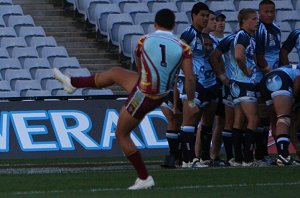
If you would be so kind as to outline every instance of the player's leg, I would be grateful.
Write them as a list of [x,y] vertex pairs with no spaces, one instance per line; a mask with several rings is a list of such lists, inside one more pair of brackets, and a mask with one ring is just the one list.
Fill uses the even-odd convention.
[[57,68],[53,69],[54,77],[62,83],[63,83],[65,91],[69,93],[73,92],[78,88],[91,87],[102,88],[115,84],[117,84],[126,90],[126,91],[131,92],[131,91],[136,84],[139,78],[138,72],[134,72],[120,67],[113,67],[113,68],[107,71],[101,73],[97,73],[93,75],[86,77],[70,77],[61,73]]

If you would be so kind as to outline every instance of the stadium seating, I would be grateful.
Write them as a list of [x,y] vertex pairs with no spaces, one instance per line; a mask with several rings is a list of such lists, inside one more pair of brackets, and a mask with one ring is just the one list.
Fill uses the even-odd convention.
[[109,14],[120,14],[121,12],[121,11],[118,5],[114,4],[106,4],[101,6],[101,9],[98,9],[98,15],[96,29],[97,31],[99,28],[99,32],[103,35],[107,36],[108,32],[107,27],[107,19]]
[[24,37],[28,44],[29,42],[30,44],[30,40],[33,38],[31,37],[45,37],[46,35],[45,31],[44,30],[41,26],[30,27],[26,27],[27,26],[23,27],[20,27],[19,31],[17,32],[16,32],[19,37]]
[[26,90],[21,93],[21,97],[44,97],[51,96],[51,95],[50,91],[46,90],[36,90],[28,89],[30,90]]
[[1,5],[0,8],[0,15],[2,19],[3,17],[3,19],[7,25],[8,22],[8,18],[9,16],[18,15],[23,15],[23,10],[20,5]]
[[59,57],[69,57],[68,53],[65,47],[59,46],[57,47],[44,47],[42,48],[40,53],[40,57],[47,58],[51,65],[53,62],[54,58]]
[[27,44],[24,38],[25,37],[9,37],[5,38],[2,38],[1,41],[1,47],[7,48],[6,49],[11,56],[12,49],[16,47],[27,47]]
[[11,56],[13,58],[18,58],[21,63],[22,65],[23,63],[25,58],[39,58],[39,54],[38,53],[34,47],[14,47],[12,51]]
[[3,91],[11,91],[11,87],[9,82],[6,80],[1,80],[0,83],[0,89],[1,93]]
[[12,0],[0,0],[0,5],[12,5],[13,4]]
[[130,3],[126,3],[128,4],[125,4],[122,11],[125,13],[129,13],[131,15],[132,19],[135,19],[135,15],[138,13],[149,13],[150,11],[147,5],[148,4],[142,3],[136,3],[133,5]]
[[13,87],[14,87],[16,81],[19,80],[32,80],[32,78],[30,72],[26,69],[8,69],[5,71],[4,78],[6,80],[8,80],[12,88]]
[[35,26],[35,24],[32,17],[29,15],[24,15],[20,16],[9,16],[7,24],[7,26],[12,27],[14,28],[16,32],[19,32],[19,29],[23,26]]
[[37,69],[50,69],[51,67],[50,63],[49,62],[46,58],[25,58],[24,60],[23,67],[24,69],[28,69],[30,72],[32,76],[34,76]]
[[83,96],[94,95],[113,95],[113,92],[111,90],[107,89],[84,89],[82,90],[82,94]]
[[0,59],[6,58],[5,59],[10,57],[6,49],[4,48],[0,48]]
[[[96,13],[95,8],[96,10],[96,6],[97,8],[99,4],[109,4],[111,3],[110,0],[86,0],[87,4],[87,7],[83,7],[84,12],[78,12],[85,15],[85,20],[86,20],[90,21],[91,19],[89,18],[93,17],[93,13],[94,14]],[[84,2],[80,0],[76,0],[76,1],[80,1],[82,3]],[[94,17],[95,19],[96,22],[96,18]]]
[[21,63],[20,63],[18,59],[10,58],[6,58],[8,59],[1,59],[0,62],[0,72],[2,75],[3,77],[4,75],[6,71],[6,70],[11,69],[22,69]]
[[16,80],[16,81],[13,87],[12,86],[13,90],[18,91],[20,92],[20,96],[25,96],[25,92],[29,90],[40,90],[41,92],[42,88],[39,81],[35,80]]
[[80,63],[79,63],[77,58],[73,57],[58,57],[54,58],[53,63],[53,67],[55,68],[59,68],[57,69],[62,70],[70,68],[80,68]]

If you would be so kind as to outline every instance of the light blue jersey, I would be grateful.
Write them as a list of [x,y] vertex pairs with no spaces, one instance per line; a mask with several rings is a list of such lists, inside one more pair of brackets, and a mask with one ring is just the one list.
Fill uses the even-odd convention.
[[205,88],[211,87],[217,83],[215,74],[214,73],[211,66],[208,61],[208,57],[205,57],[204,60],[204,65],[200,67],[200,72],[198,74],[198,82]]
[[234,34],[231,34],[222,39],[217,47],[217,49],[221,51],[223,55],[224,59],[224,63],[226,74],[226,75],[230,80],[233,75],[234,63],[234,44],[234,40],[236,36],[236,33],[232,33]]
[[257,79],[261,79],[263,77],[259,75],[256,70],[256,64],[254,58],[255,42],[254,37],[253,37],[244,30],[242,29],[237,32],[237,33],[234,40],[234,43],[232,51],[234,54],[234,48],[239,44],[244,46],[245,50],[245,63],[246,67],[250,69],[252,73],[250,76],[246,75],[240,68],[237,63],[236,59],[232,59],[233,61],[233,74],[231,79],[239,82],[246,83],[256,83]]

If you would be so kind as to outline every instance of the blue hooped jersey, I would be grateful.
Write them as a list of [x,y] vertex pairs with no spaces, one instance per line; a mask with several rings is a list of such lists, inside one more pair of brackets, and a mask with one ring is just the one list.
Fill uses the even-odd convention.
[[271,68],[272,70],[277,68],[279,63],[279,58],[281,39],[281,33],[280,29],[275,23],[269,24],[265,24],[261,22],[260,21],[258,29],[255,34],[256,48],[255,50],[256,54],[264,55],[265,58],[268,64]]
[[204,65],[201,66],[198,75],[198,82],[205,88],[211,87],[217,83],[215,73],[213,71],[211,66],[208,61],[208,57],[206,55],[204,58]]
[[198,31],[195,27],[191,25],[192,26],[187,27],[181,35],[180,39],[181,39],[189,45],[192,51],[192,57],[195,75],[196,73],[197,75],[200,70],[200,67],[204,65],[204,58],[205,54],[203,36],[202,38],[202,33]]
[[300,60],[300,28],[298,29],[296,29],[291,32],[287,39],[283,44],[282,48],[286,49],[290,53],[295,46],[296,49]]
[[136,49],[136,56],[141,58],[141,62],[142,66],[141,71],[141,77],[138,86],[141,91],[148,94],[157,95],[162,94],[168,92],[173,85],[175,80],[176,74],[183,60],[187,58],[189,59],[192,57],[190,47],[186,44],[180,40],[173,34],[167,31],[160,31],[158,30],[151,34],[144,36],[138,41],[138,45]]
[[217,47],[217,49],[221,51],[224,56],[224,65],[226,73],[226,75],[230,80],[233,74],[234,64],[234,58],[235,60],[234,53],[234,42],[233,42],[235,38],[236,34],[237,33],[232,33],[234,34],[231,34],[222,39]]
[[232,51],[234,54],[234,48],[238,45],[242,45],[245,49],[245,64],[247,68],[251,69],[252,73],[250,76],[246,75],[240,68],[237,63],[235,59],[233,59],[233,74],[231,79],[241,82],[246,83],[256,83],[258,78],[261,79],[262,77],[258,76],[256,69],[256,65],[254,57],[255,43],[254,37],[253,37],[244,30],[242,29],[237,32],[237,33],[234,40],[234,43]]

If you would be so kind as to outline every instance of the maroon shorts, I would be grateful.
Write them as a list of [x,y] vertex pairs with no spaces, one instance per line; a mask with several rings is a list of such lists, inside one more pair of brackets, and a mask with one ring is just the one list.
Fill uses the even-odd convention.
[[164,96],[147,96],[136,87],[131,91],[131,92],[126,102],[125,103],[125,107],[131,116],[137,119],[138,120],[142,120],[146,114],[152,111],[161,105],[167,95],[167,94]]

